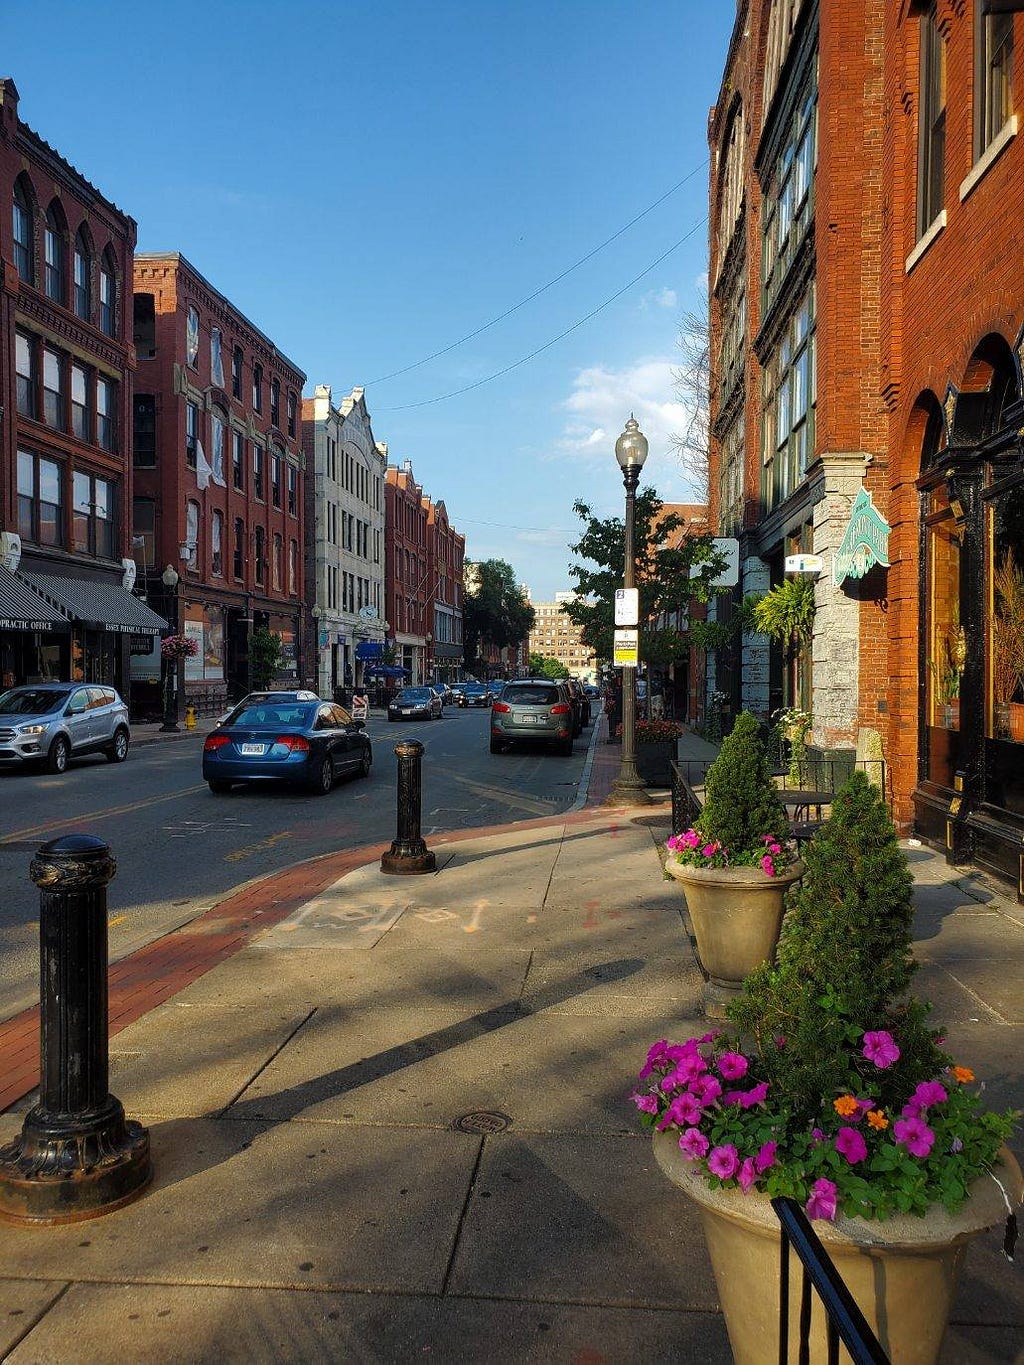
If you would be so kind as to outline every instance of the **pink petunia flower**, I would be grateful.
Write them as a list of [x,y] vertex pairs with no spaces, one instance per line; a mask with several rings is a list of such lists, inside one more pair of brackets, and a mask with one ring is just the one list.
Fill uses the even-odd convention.
[[737,1052],[724,1052],[718,1062],[718,1069],[721,1076],[728,1080],[737,1080],[746,1075],[749,1065],[747,1058]]
[[666,1054],[669,1045],[666,1039],[660,1039],[649,1048],[646,1061],[639,1074],[639,1079],[646,1079],[657,1068],[667,1060]]
[[765,874],[770,877],[775,875],[775,869],[773,860],[770,854],[765,854],[760,860],[760,865]]
[[696,1078],[692,1083],[690,1089],[702,1106],[708,1106],[718,1099],[722,1093],[722,1086],[716,1078],[709,1074],[705,1074]]
[[748,1157],[743,1160],[736,1178],[742,1190],[746,1193],[756,1181],[758,1172],[754,1158]]
[[775,1165],[777,1144],[773,1139],[762,1145],[754,1159],[755,1168],[759,1174]]
[[918,1084],[910,1102],[924,1108],[944,1102],[948,1098],[947,1091],[938,1081],[927,1081]]
[[820,1143],[824,1138],[824,1133],[819,1127],[813,1127],[811,1134],[812,1140],[816,1143]]
[[889,1032],[884,1030],[864,1032],[862,1043],[862,1055],[874,1064],[878,1069],[886,1069],[895,1063],[900,1057],[900,1051]]
[[696,1127],[690,1127],[683,1132],[679,1139],[679,1148],[689,1159],[699,1159],[706,1155],[710,1145],[707,1137]]
[[732,1144],[725,1144],[717,1147],[712,1150],[708,1158],[708,1169],[714,1175],[722,1179],[731,1178],[736,1172],[740,1164],[737,1148]]
[[720,847],[718,843],[708,843],[700,849],[702,856],[708,858],[713,857]]
[[806,1211],[809,1218],[833,1221],[835,1217],[837,1204],[837,1187],[833,1182],[825,1178],[820,1178],[812,1185],[811,1194],[805,1206]]
[[634,1093],[631,1097],[634,1103],[639,1110],[653,1114],[657,1113],[658,1109],[658,1104],[657,1097],[651,1094]]
[[835,1140],[835,1149],[852,1165],[864,1160],[867,1155],[867,1148],[864,1138],[859,1130],[848,1126],[841,1126]]
[[759,1103],[763,1103],[767,1096],[768,1082],[762,1082],[745,1091],[735,1090],[726,1092],[723,1098],[723,1104],[729,1105],[734,1104],[745,1110],[753,1107]]
[[658,1131],[663,1131],[674,1124],[678,1126],[690,1125],[699,1123],[702,1113],[702,1108],[694,1096],[690,1092],[686,1091],[674,1097],[656,1126]]
[[910,1154],[919,1157],[928,1157],[935,1140],[935,1134],[920,1117],[912,1116],[898,1119],[893,1126],[893,1134],[896,1142],[905,1146]]

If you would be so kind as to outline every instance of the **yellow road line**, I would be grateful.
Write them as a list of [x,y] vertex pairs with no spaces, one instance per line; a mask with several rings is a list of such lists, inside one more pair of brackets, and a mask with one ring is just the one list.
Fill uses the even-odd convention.
[[52,821],[37,826],[14,832],[0,839],[0,845],[15,841],[31,838],[68,826],[80,827],[84,821],[105,819],[138,809],[153,806],[204,790],[207,784],[203,783],[176,792],[141,800],[137,800],[125,805],[91,812],[85,814]]

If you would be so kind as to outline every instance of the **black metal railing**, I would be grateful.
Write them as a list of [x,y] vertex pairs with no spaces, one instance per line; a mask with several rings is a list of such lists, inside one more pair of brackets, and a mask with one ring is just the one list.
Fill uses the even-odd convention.
[[789,1365],[790,1274],[790,1250],[796,1253],[802,1265],[802,1277],[799,1312],[799,1335],[797,1360],[800,1365],[807,1365],[810,1359],[810,1342],[812,1291],[817,1294],[826,1315],[825,1333],[828,1365],[838,1365],[840,1342],[845,1347],[855,1365],[890,1365],[889,1358],[863,1315],[799,1204],[791,1198],[779,1197],[771,1201],[781,1227],[779,1350],[779,1365]]

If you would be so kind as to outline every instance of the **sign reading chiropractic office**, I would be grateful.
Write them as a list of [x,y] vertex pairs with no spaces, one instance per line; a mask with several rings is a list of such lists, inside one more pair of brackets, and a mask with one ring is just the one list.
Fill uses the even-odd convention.
[[888,540],[891,528],[874,506],[871,494],[861,487],[852,506],[850,520],[841,542],[834,555],[833,574],[835,585],[840,585],[848,578],[862,578],[874,566],[889,567]]

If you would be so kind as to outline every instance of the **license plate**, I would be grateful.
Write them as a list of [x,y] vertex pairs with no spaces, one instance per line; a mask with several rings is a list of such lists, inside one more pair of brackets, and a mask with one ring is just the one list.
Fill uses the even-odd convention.
[[265,745],[257,743],[243,743],[240,747],[240,751],[242,755],[251,756],[262,756],[265,751]]
[[403,709],[400,713],[404,716],[411,716],[413,713],[412,709]]
[[519,724],[524,724],[528,725],[541,723],[542,718],[531,714],[518,713],[513,716],[514,723]]

